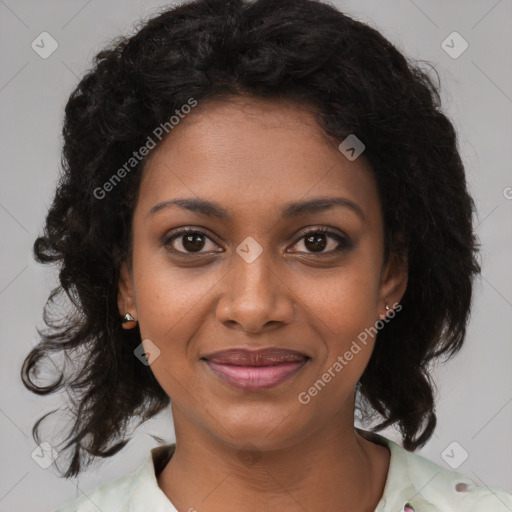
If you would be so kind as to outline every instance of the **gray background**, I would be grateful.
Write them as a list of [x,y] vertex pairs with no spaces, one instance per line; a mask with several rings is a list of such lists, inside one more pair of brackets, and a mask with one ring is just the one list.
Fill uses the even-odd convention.
[[[30,432],[35,419],[64,404],[62,396],[40,397],[25,390],[19,378],[22,361],[37,340],[36,327],[42,327],[41,310],[56,277],[54,270],[37,264],[31,258],[32,243],[40,231],[47,208],[52,197],[59,168],[61,123],[66,99],[96,52],[114,36],[129,33],[140,16],[148,16],[166,2],[76,0],[60,1],[0,0],[1,73],[0,78],[1,142],[2,150],[0,200],[1,251],[0,286],[1,343],[2,353],[0,420],[1,437],[0,511],[49,511],[104,482],[136,469],[156,442],[148,434],[162,435],[168,443],[175,439],[169,410],[140,427],[127,447],[113,458],[97,464],[77,479],[60,480],[54,467],[43,469],[30,457],[36,446]],[[468,180],[478,208],[478,234],[482,243],[483,275],[476,286],[476,296],[466,346],[456,359],[434,370],[438,391],[438,428],[428,444],[417,452],[449,469],[442,453],[454,440],[459,444],[447,451],[452,460],[459,460],[465,449],[470,455],[457,469],[483,485],[495,485],[512,493],[512,345],[511,341],[512,313],[511,241],[512,179],[510,171],[511,151],[512,67],[510,62],[512,5],[510,0],[449,1],[399,0],[394,2],[374,0],[334,2],[342,11],[377,28],[409,56],[433,62],[441,76],[445,108],[458,130],[462,157],[467,167]],[[43,30],[50,33],[60,46],[48,59],[42,59],[30,46]],[[455,30],[469,43],[469,48],[456,59],[447,54],[440,43]],[[391,429],[381,432],[398,442],[398,434]]]

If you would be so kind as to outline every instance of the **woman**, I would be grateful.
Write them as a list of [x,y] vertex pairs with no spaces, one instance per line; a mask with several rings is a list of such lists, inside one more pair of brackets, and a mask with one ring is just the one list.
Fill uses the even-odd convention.
[[[40,263],[59,262],[61,287],[52,293],[48,307],[59,293],[66,293],[76,310],[56,323],[47,315],[49,329],[27,358],[21,374],[28,389],[45,394],[66,386],[72,397],[73,429],[59,455],[71,447],[71,459],[64,477],[76,476],[93,457],[110,457],[123,448],[130,419],[144,421],[171,404],[177,443],[154,448],[138,471],[102,485],[59,511],[117,510],[192,511],[244,510],[375,511],[512,510],[512,496],[497,488],[480,487],[463,473],[447,470],[411,452],[428,442],[437,424],[429,364],[442,356],[453,356],[463,345],[470,311],[473,277],[480,271],[472,222],[474,204],[468,193],[453,126],[440,109],[438,87],[377,31],[316,0],[260,0],[255,2],[199,0],[168,9],[142,25],[134,36],[118,39],[97,55],[93,69],[81,80],[67,103],[64,127],[63,174],[42,235],[33,248]],[[65,350],[75,369],[45,388],[33,384],[29,376],[43,356]],[[394,424],[402,434],[403,447],[375,432]],[[369,431],[353,427],[355,411],[367,425],[378,416],[382,421]]]

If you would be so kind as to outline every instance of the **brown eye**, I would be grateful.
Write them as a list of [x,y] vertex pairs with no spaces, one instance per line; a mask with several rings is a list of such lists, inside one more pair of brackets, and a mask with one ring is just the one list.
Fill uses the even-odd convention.
[[304,244],[307,249],[316,252],[322,252],[328,244],[328,237],[323,233],[313,233],[315,234],[310,234],[304,237]]
[[[202,253],[204,248],[207,247],[208,250],[203,252],[210,252],[211,250],[215,250],[216,245],[203,231],[187,229],[177,232],[165,240],[164,245],[173,252],[185,254],[190,253]],[[208,248],[208,242],[210,242],[214,247]]]
[[[320,255],[326,254],[331,254],[345,250],[350,248],[352,245],[350,241],[347,237],[342,236],[335,232],[324,228],[317,228],[306,233],[299,241],[303,240],[303,244],[306,250],[296,252],[304,252],[312,254],[316,253]],[[298,241],[294,247],[300,244]]]

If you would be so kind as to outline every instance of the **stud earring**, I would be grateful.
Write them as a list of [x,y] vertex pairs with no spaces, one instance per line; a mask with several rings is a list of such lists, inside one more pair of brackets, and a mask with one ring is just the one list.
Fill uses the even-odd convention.
[[137,324],[137,322],[130,313],[126,313],[122,318],[122,327],[125,329],[130,329],[134,328]]
[[390,309],[391,309],[387,302],[385,304],[385,308],[386,312],[382,314],[379,314],[379,318],[382,320],[386,319],[387,318],[387,314]]

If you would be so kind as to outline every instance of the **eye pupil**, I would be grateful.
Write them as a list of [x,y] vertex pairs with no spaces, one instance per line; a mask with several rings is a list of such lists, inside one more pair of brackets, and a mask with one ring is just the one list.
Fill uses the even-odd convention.
[[204,240],[205,237],[199,233],[188,234],[183,236],[183,245],[186,250],[191,252],[200,251],[204,246],[205,241]]
[[315,251],[319,252],[323,250],[327,246],[325,234],[316,233],[314,234],[310,234],[305,237],[305,243],[306,247],[314,252]]

